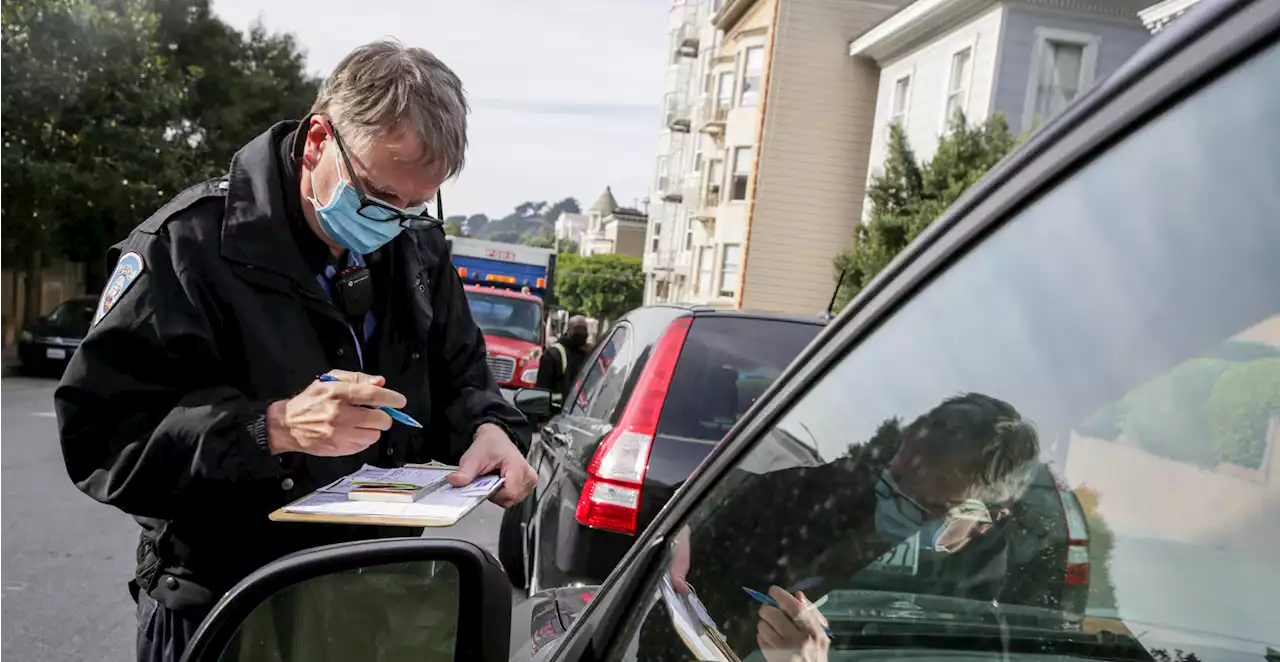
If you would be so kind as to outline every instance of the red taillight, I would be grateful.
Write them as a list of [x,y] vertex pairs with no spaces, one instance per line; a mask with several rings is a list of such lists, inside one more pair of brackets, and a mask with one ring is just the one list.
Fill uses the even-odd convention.
[[1054,475],[1064,518],[1067,537],[1067,549],[1064,573],[1064,583],[1070,585],[1087,586],[1089,582],[1090,569],[1088,545],[1089,541],[1087,521],[1079,502],[1066,483]]
[[588,476],[576,509],[576,520],[586,526],[635,535],[643,483],[657,426],[678,359],[689,330],[692,318],[684,317],[673,322],[656,345],[616,426],[603,440],[587,469]]

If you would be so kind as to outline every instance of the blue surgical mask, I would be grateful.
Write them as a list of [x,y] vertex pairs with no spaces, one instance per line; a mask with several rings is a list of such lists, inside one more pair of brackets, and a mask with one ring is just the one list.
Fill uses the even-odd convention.
[[[314,197],[308,198],[315,208],[321,227],[325,233],[343,247],[362,255],[371,254],[392,240],[404,230],[400,222],[392,221],[379,221],[364,217],[359,212],[361,204],[359,196],[354,187],[346,180],[338,164],[339,158],[335,155],[334,162],[338,177],[328,205],[323,205]],[[400,211],[410,215],[422,214],[426,209],[425,205]],[[315,192],[314,169],[311,173],[312,188]]]

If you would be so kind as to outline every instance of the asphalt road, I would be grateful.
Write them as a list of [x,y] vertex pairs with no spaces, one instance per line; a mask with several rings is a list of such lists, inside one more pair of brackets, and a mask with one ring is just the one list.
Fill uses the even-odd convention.
[[[4,589],[0,601],[0,658],[26,662],[96,662],[133,659],[134,607],[125,585],[133,573],[137,526],[125,514],[92,501],[75,489],[66,476],[58,444],[52,402],[53,381],[14,377],[1,379],[0,406],[3,516],[0,520],[0,580]],[[427,535],[471,540],[495,554],[501,510],[487,503],[454,527],[427,531]],[[516,607],[512,620],[513,651],[529,628],[528,604]]]

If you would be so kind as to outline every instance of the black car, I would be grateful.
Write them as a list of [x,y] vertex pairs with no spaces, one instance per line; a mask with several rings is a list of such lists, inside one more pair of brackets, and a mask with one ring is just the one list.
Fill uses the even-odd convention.
[[[811,660],[959,659],[989,661],[1255,662],[1280,659],[1275,596],[1280,595],[1280,499],[1280,360],[1271,352],[1223,355],[1224,342],[1280,348],[1280,37],[1280,3],[1204,0],[1119,70],[1035,134],[942,215],[851,302],[704,459],[597,591],[556,588],[537,595],[530,643],[516,642],[515,659],[526,661],[800,659],[797,651],[760,644],[787,638]],[[453,648],[443,659],[509,661],[512,592],[500,563],[474,543],[435,539],[403,539],[330,546],[282,559],[254,573],[222,598],[191,642],[186,662],[256,660],[262,633],[287,622],[292,643],[320,639],[332,654],[311,659],[361,659],[392,644],[433,652]],[[1039,455],[1021,461],[1009,513],[955,554],[998,551],[943,578],[902,573],[898,584],[865,588],[858,579],[878,558],[852,534],[875,530],[879,511],[844,499],[885,481],[878,467],[896,431],[958,397],[962,403],[996,398],[1018,413],[1017,433],[1024,442],[1031,423]],[[1082,623],[1062,616],[1080,607],[1037,598],[1089,574]],[[1019,505],[1066,527],[1037,544]],[[786,616],[761,607],[756,595],[767,590],[790,601],[802,590],[813,608],[795,602]],[[1039,553],[1056,557],[1061,538],[1088,567],[1026,564]],[[454,613],[400,618],[406,601],[455,604]],[[934,435],[935,449],[913,457],[932,462],[952,458],[946,435]],[[1077,511],[1052,514],[1060,487],[1072,493]],[[932,466],[936,480],[952,480],[949,468],[971,475],[960,462]],[[980,466],[1002,461],[998,443]],[[987,437],[955,436],[968,446]]]
[[98,303],[97,298],[83,297],[69,300],[60,304],[48,315],[38,320],[36,324],[22,331],[18,348],[19,359],[23,370],[39,374],[60,374],[88,331]]
[[[709,452],[824,326],[822,319],[788,317],[719,310],[703,306],[657,305],[636,309],[619,320],[601,340],[567,399],[567,408],[550,419],[535,438],[528,458],[540,476],[537,489],[527,501],[504,514],[499,543],[500,557],[515,586],[535,592],[546,587],[601,583],[646,527]],[[526,388],[515,395],[517,404],[550,402],[549,394]]]

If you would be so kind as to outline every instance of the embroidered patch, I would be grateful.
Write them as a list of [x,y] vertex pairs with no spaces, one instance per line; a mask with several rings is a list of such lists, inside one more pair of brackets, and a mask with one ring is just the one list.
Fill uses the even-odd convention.
[[95,327],[119,301],[130,287],[143,272],[145,268],[142,257],[138,253],[130,252],[121,256],[105,287],[92,322]]

